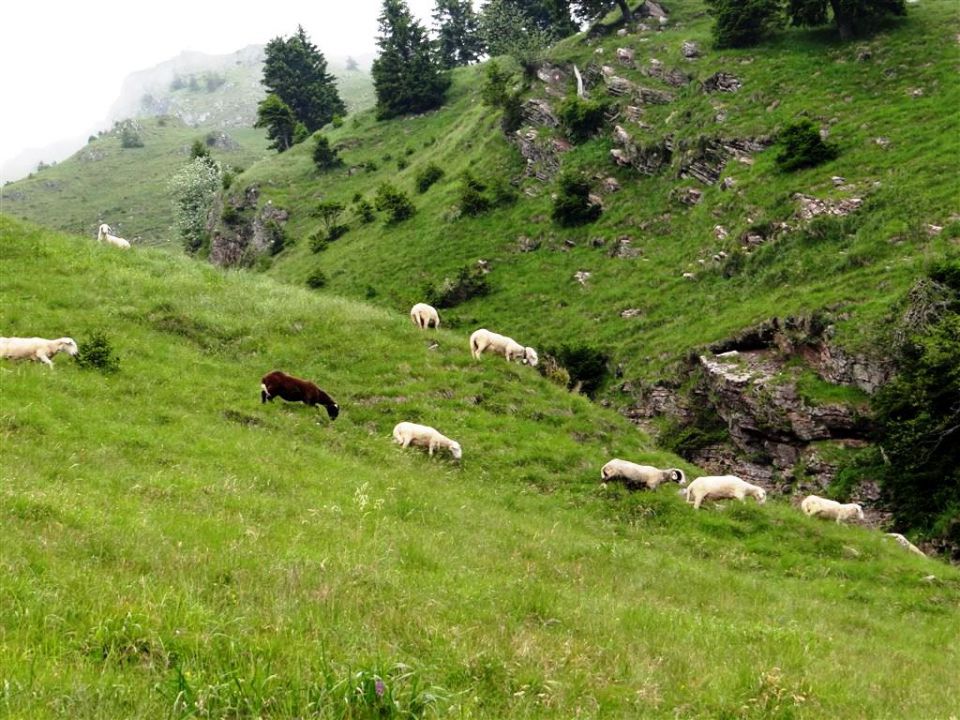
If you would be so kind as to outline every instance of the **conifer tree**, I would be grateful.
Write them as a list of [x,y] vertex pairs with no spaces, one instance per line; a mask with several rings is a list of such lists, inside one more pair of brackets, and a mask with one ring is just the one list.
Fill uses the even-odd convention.
[[264,72],[262,82],[269,94],[275,95],[291,109],[296,119],[304,124],[308,132],[312,133],[330,121],[336,115],[346,115],[346,107],[338,93],[333,75],[327,73],[327,63],[322,53],[310,41],[303,28],[298,26],[297,33],[288,39],[276,37],[268,43],[265,50]]
[[297,120],[291,108],[275,94],[271,94],[258,104],[257,119],[254,128],[267,128],[267,137],[271,142],[269,147],[281,153],[297,142],[298,125],[302,126]]
[[385,119],[401,115],[426,111],[440,106],[451,81],[433,56],[431,45],[424,27],[415,20],[403,0],[384,0],[379,22],[379,32],[377,40],[380,52],[372,67],[372,74],[377,100],[377,119]]
[[471,0],[436,0],[433,16],[437,34],[436,44],[439,63],[444,67],[449,68],[469,64],[476,61],[483,51],[482,43],[479,33],[479,20],[473,10]]

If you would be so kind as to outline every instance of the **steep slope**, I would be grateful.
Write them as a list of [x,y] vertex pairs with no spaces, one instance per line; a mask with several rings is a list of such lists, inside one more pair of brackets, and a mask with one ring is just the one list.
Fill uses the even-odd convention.
[[[102,374],[59,356],[54,369],[2,361],[0,525],[0,672],[7,717],[665,717],[947,717],[960,702],[954,670],[960,660],[960,571],[907,553],[874,531],[811,521],[780,501],[693,511],[669,488],[642,495],[597,486],[597,468],[612,453],[666,464],[672,458],[648,450],[624,419],[548,383],[526,368],[468,359],[464,333],[438,332],[437,348],[402,315],[278,284],[267,278],[218,270],[148,248],[119,253],[80,237],[59,235],[0,216],[0,324],[5,334],[74,334],[83,346],[95,329],[103,330],[121,359],[118,373]],[[258,377],[277,366],[315,379],[341,402],[342,414],[332,425],[305,407],[258,403]],[[391,445],[390,428],[401,418],[429,421],[464,443],[463,467]]]
[[[716,407],[738,452],[734,460],[723,447],[703,450],[702,461],[734,468],[768,483],[794,482],[820,484],[836,473],[836,459],[864,441],[866,429],[857,417],[890,371],[888,328],[897,323],[904,299],[932,260],[957,254],[960,223],[958,86],[952,73],[958,59],[957,18],[950,3],[937,1],[911,6],[908,16],[861,43],[839,43],[826,32],[789,29],[769,44],[747,50],[711,50],[710,19],[699,0],[671,3],[671,18],[664,28],[643,26],[623,35],[570,38],[555,48],[529,93],[524,124],[516,135],[502,136],[498,113],[480,103],[483,67],[458,70],[447,105],[435,113],[382,124],[364,115],[329,133],[346,164],[342,169],[318,174],[310,159],[310,144],[255,165],[239,180],[227,202],[243,207],[246,188],[257,187],[257,204],[287,211],[288,250],[259,262],[274,276],[298,284],[321,271],[330,290],[402,311],[484,259],[490,293],[446,310],[444,320],[454,327],[490,326],[540,348],[590,345],[608,354],[612,372],[600,396],[640,419],[679,407],[669,423],[689,422],[690,408],[723,395],[730,376],[697,359],[725,349],[761,353],[744,361],[760,401],[773,396],[779,417],[801,412],[804,427],[836,414],[837,424],[812,432],[789,426],[775,436],[762,433],[762,408],[738,427],[747,405]],[[400,224],[362,223],[348,210],[349,233],[315,253],[310,239],[324,230],[314,210],[319,198],[350,204],[358,193],[369,201],[384,180],[409,193],[418,212]],[[777,171],[768,139],[790,122],[811,117],[841,150],[838,160],[790,174]],[[564,230],[550,220],[557,166],[586,172],[606,208],[598,222]],[[574,93],[573,63],[583,70],[592,97],[611,100],[607,124],[594,138],[573,148],[555,124],[561,98]],[[518,201],[473,218],[459,213],[460,178],[466,169],[489,185],[512,180],[520,193]],[[415,177],[431,161],[446,174],[422,196],[415,191]],[[657,168],[651,148],[668,148],[669,161]],[[221,222],[217,230],[228,239],[233,229]]]

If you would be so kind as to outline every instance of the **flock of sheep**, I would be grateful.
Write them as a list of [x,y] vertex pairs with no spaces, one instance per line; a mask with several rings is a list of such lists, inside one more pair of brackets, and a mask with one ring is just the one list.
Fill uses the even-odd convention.
[[[687,502],[699,510],[704,500],[738,499],[742,502],[749,496],[762,505],[766,500],[766,490],[732,475],[696,477],[688,486],[683,471],[677,468],[661,469],[614,458],[601,468],[601,482],[620,480],[630,488],[655,490],[664,482],[677,482]],[[312,407],[323,406],[332,421],[339,415],[339,406],[332,397],[313,383],[275,370],[261,378],[261,402],[266,403],[278,397],[290,402],[301,402]],[[69,336],[52,340],[41,338],[0,337],[0,357],[15,360],[28,359],[42,362],[53,368],[51,357],[63,351],[72,356],[78,353],[77,343]],[[524,346],[509,337],[480,329],[471,334],[469,344],[472,356],[477,360],[486,352],[502,355],[506,360],[534,366],[538,365],[538,355],[533,348]],[[457,462],[463,457],[461,445],[432,427],[410,422],[400,422],[393,429],[393,441],[405,448],[412,445],[426,448],[431,456],[438,450],[447,450]],[[855,503],[844,504],[811,494],[802,501],[801,508],[806,515],[835,521],[839,524],[848,521],[865,519],[862,507]],[[426,303],[417,303],[410,311],[411,320],[419,329],[440,328],[440,319],[437,310]],[[100,228],[100,239],[121,247],[130,247],[127,241],[109,234],[109,227],[104,223]],[[889,533],[899,543],[912,552],[924,554],[901,535]]]

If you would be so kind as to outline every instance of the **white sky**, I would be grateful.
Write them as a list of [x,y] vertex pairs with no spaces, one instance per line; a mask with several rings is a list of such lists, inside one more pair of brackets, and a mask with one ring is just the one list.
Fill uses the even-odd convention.
[[[261,3],[225,2],[218,0],[162,0],[156,3],[112,2],[103,0],[73,1],[11,0],[0,6],[0,164],[28,148],[41,147],[71,136],[85,134],[103,120],[113,102],[119,95],[123,79],[130,73],[155,66],[187,50],[215,54],[227,54],[251,44],[264,44],[277,35],[290,36],[301,23],[315,45],[329,58],[374,52],[381,0],[270,0]],[[413,13],[429,27],[434,0],[406,0]]]

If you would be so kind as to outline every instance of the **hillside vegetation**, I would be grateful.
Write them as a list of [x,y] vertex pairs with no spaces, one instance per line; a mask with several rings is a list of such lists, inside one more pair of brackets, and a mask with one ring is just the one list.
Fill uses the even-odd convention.
[[[691,510],[669,485],[654,493],[630,493],[597,484],[598,467],[612,454],[669,465],[678,461],[654,450],[622,417],[550,384],[528,368],[468,357],[465,332],[418,332],[404,315],[283,285],[267,277],[223,271],[149,248],[120,253],[86,238],[61,234],[0,216],[0,325],[6,335],[73,335],[84,349],[95,331],[104,334],[120,359],[117,372],[101,373],[60,355],[53,371],[39,364],[0,363],[2,458],[0,493],[0,704],[6,717],[278,717],[367,718],[380,717],[947,718],[960,704],[954,669],[960,664],[960,572],[946,564],[910,555],[877,532],[810,520],[782,501]],[[258,379],[277,367],[315,380],[338,400],[343,412],[333,424],[300,405],[258,404]],[[399,448],[389,441],[393,423],[408,419],[431,423],[463,443],[463,464]]]

